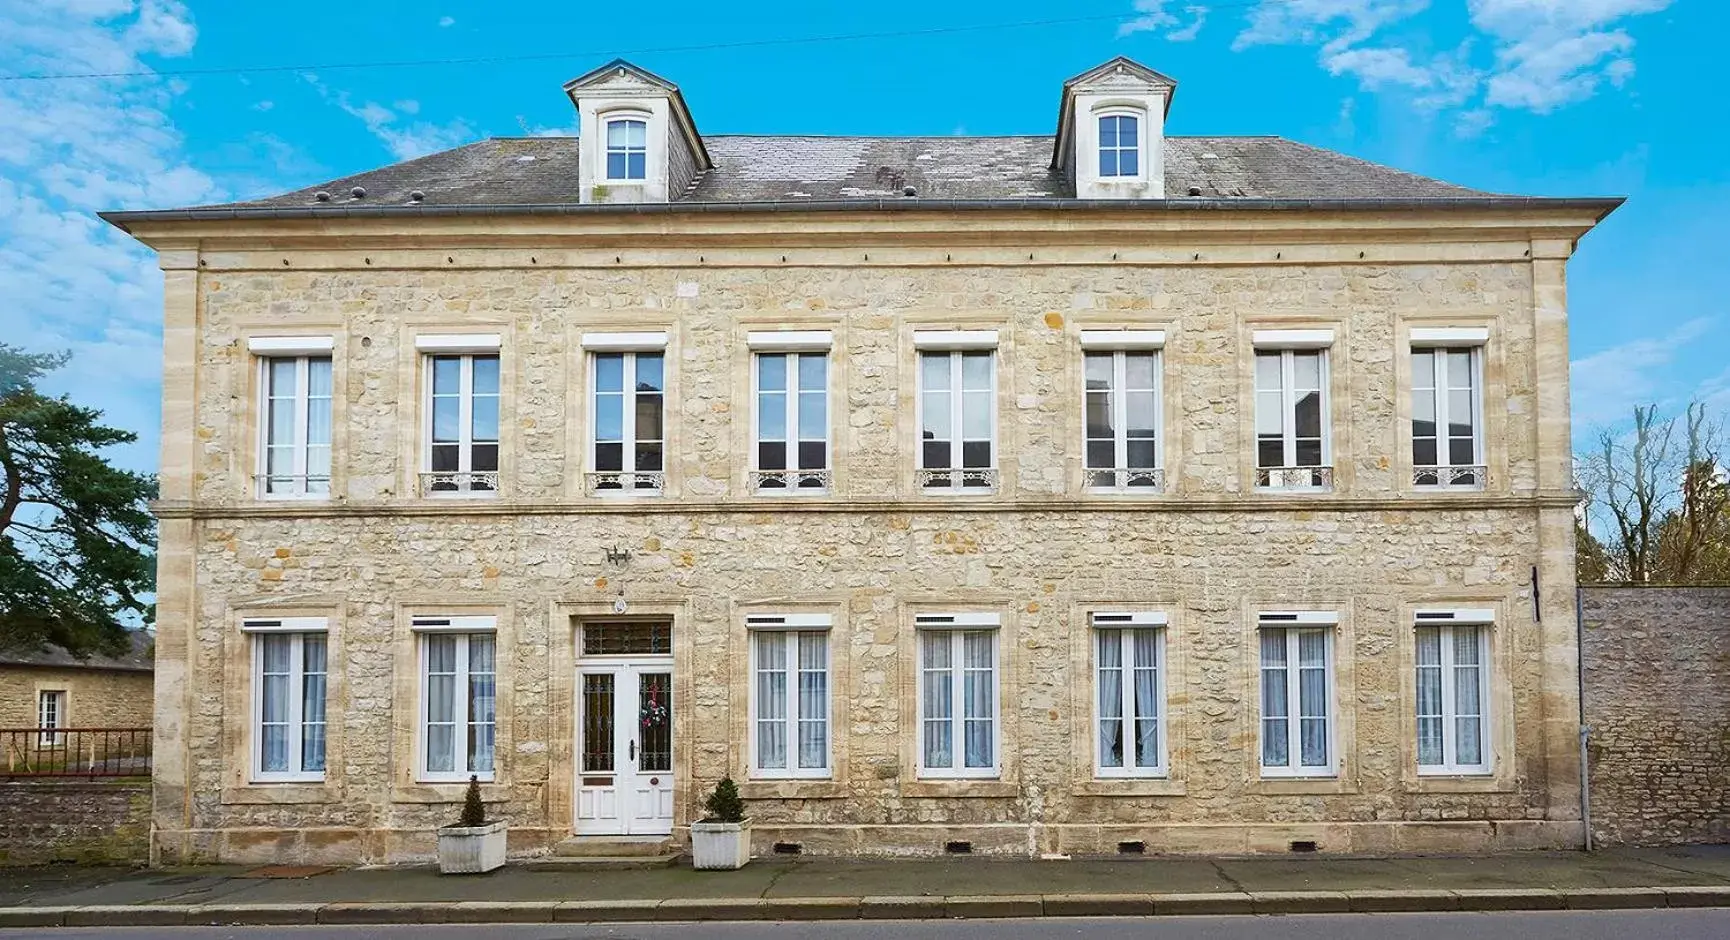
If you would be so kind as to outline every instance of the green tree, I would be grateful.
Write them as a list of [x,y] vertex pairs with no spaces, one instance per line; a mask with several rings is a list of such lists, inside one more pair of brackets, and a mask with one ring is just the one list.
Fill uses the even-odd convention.
[[154,477],[110,466],[102,450],[137,440],[135,434],[98,423],[102,413],[37,391],[36,380],[66,363],[66,354],[34,354],[0,343],[0,646],[32,649],[51,642],[79,655],[125,650],[128,625],[151,619],[154,608],[146,599],[154,587],[154,523],[146,504],[157,493]]
[[1730,578],[1730,485],[1726,481],[1724,424],[1696,402],[1679,416],[1662,416],[1655,405],[1635,407],[1631,427],[1600,430],[1595,449],[1580,457],[1579,482],[1585,494],[1586,538],[1577,539],[1577,571],[1579,579],[1658,584],[1686,584]]

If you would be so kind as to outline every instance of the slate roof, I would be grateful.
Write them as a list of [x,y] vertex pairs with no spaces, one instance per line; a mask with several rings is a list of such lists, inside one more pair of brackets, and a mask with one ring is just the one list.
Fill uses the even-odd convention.
[[[691,204],[782,203],[899,199],[910,185],[920,199],[980,201],[1074,199],[1074,188],[1051,168],[1051,136],[942,137],[722,136],[704,137],[715,165],[674,201]],[[225,205],[229,209],[411,206],[410,192],[424,193],[423,207],[554,206],[579,204],[577,139],[572,137],[495,138],[264,199]],[[1166,137],[1166,194],[1169,198],[1365,200],[1491,198],[1495,195],[1423,177],[1277,137]],[[332,195],[327,203],[314,198],[320,190]],[[350,196],[356,186],[366,190],[363,199]]]
[[0,648],[0,667],[13,666],[45,667],[137,672],[153,672],[154,635],[141,630],[129,633],[130,650],[119,657],[95,654],[85,659],[79,659],[63,648],[51,645],[35,650],[12,648]]

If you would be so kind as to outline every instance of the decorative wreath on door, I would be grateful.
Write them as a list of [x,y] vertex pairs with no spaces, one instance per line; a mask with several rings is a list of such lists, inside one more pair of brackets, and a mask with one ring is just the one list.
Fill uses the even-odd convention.
[[646,699],[641,706],[639,716],[641,727],[646,730],[658,728],[665,726],[669,719],[669,712],[665,704],[661,702],[659,690],[650,689]]

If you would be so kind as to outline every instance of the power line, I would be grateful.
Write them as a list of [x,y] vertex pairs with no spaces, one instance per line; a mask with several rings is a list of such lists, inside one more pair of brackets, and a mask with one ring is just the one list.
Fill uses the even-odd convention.
[[[596,50],[553,53],[297,65],[273,65],[72,73],[47,73],[0,76],[0,82],[169,77],[290,72],[319,72],[361,69],[493,64],[589,58],[816,44],[835,42],[900,38],[1111,21],[1128,22],[1146,14],[1133,12],[985,24],[963,25],[822,36],[748,40],[640,48],[632,50]],[[1200,15],[1216,10],[1243,8],[1290,0],[1249,0],[1245,2],[1207,5]]]

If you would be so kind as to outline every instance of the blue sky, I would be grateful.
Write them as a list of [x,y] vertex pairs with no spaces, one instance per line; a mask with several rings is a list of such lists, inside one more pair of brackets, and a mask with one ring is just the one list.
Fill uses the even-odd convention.
[[[1701,0],[1020,0],[891,6],[787,0],[731,5],[662,0],[652,18],[625,14],[617,3],[311,0],[290,4],[142,0],[0,0],[0,76],[76,72],[153,72],[125,78],[0,82],[0,304],[0,338],[37,349],[71,348],[77,358],[53,386],[100,407],[145,439],[123,456],[133,466],[153,467],[158,414],[160,278],[150,254],[93,218],[97,209],[158,207],[243,198],[297,187],[483,137],[570,131],[575,119],[559,84],[618,54],[678,82],[705,133],[997,134],[1051,132],[1061,79],[1124,53],[1180,80],[1168,130],[1174,134],[1276,134],[1479,188],[1542,195],[1629,195],[1630,203],[1584,241],[1570,268],[1576,437],[1648,400],[1675,408],[1697,396],[1730,413],[1730,267],[1723,224],[1730,219],[1730,110],[1708,81],[1719,36],[1730,30],[1730,4]],[[337,68],[351,63],[463,58],[489,61],[382,68]]]

